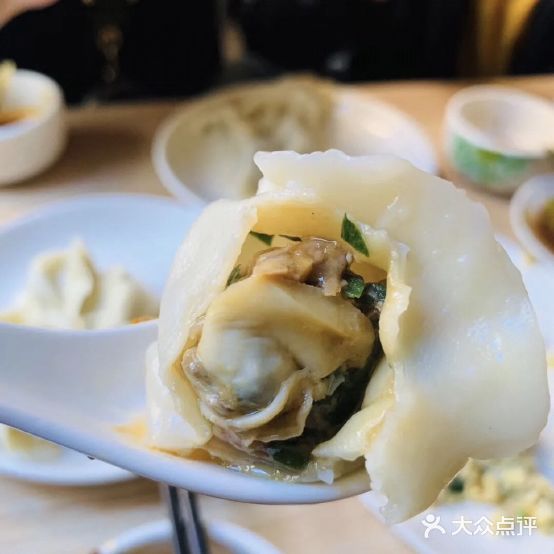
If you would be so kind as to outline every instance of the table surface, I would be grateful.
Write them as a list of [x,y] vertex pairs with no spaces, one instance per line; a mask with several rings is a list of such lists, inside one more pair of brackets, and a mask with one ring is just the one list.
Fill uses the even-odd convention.
[[[0,189],[0,223],[6,222],[48,201],[96,192],[125,192],[167,195],[155,174],[150,159],[151,139],[158,124],[180,105],[175,102],[88,107],[70,110],[68,117],[70,136],[68,147],[62,159],[46,173],[20,185]],[[0,552],[14,554],[89,554],[99,544],[130,527],[161,518],[165,515],[156,484],[140,479],[120,484],[90,488],[66,488],[34,485],[0,478]],[[411,552],[387,528],[369,513],[356,498],[315,506],[254,506],[203,497],[202,502],[205,517],[225,519],[241,524],[261,534],[286,553],[315,552],[322,554],[344,551],[349,553],[404,554]],[[440,146],[442,118],[447,99],[466,82],[413,81],[362,85],[357,87],[399,108],[417,120],[435,145],[443,173],[447,175]],[[510,235],[507,200],[468,188],[468,195],[486,205],[497,230]],[[548,98],[554,99],[554,75],[495,80]]]

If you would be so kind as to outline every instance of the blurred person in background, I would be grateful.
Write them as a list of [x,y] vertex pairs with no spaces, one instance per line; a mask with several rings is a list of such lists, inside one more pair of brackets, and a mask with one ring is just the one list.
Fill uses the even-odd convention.
[[20,67],[45,73],[60,83],[69,102],[77,102],[92,96],[97,99],[132,98],[155,96],[182,96],[200,91],[212,83],[219,69],[219,17],[218,2],[213,0],[0,0],[0,59],[12,59]]
[[[307,71],[344,81],[359,81],[389,79],[476,77],[510,73],[546,73],[554,70],[554,0],[228,0],[7,0],[0,0],[0,59],[13,59],[19,66],[49,74],[61,84],[70,103],[93,98],[100,100],[157,96],[182,96],[196,93],[212,85],[241,79],[262,78],[292,71]],[[235,31],[221,54],[234,63],[220,64],[220,43],[225,9]]]
[[468,74],[479,76],[495,75],[507,73],[516,74],[550,73],[554,71],[554,0],[487,0],[475,2],[471,21],[475,38],[467,53],[464,70]]
[[545,73],[554,71],[554,0],[267,0],[235,0],[231,5],[231,11],[243,29],[248,50],[253,56],[267,61],[278,72],[284,70],[310,70],[345,81],[388,79],[473,77],[506,73]]

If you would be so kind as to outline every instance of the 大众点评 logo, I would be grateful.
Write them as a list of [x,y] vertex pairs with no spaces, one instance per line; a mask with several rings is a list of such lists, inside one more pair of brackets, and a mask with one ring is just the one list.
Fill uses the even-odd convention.
[[429,513],[420,521],[424,528],[424,538],[428,538],[433,534],[449,535],[454,536],[461,534],[472,536],[484,535],[503,536],[516,536],[531,535],[533,530],[537,528],[537,524],[536,517],[526,516],[519,516],[515,517],[505,516],[501,516],[498,520],[493,521],[484,516],[474,521],[461,516],[457,519],[453,520],[448,528],[441,524],[441,516]]

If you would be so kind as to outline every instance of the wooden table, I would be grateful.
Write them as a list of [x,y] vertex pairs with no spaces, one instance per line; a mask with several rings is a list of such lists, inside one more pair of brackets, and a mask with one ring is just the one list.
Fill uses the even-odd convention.
[[[46,173],[22,185],[0,189],[0,222],[6,222],[47,201],[93,192],[128,192],[166,194],[155,174],[150,161],[150,144],[155,128],[177,105],[173,103],[154,103],[93,107],[71,110],[69,114],[70,140],[64,158]],[[132,526],[163,517],[165,513],[155,484],[142,479],[121,484],[94,488],[61,488],[41,486],[0,479],[0,554],[88,554],[98,544]],[[338,552],[384,554],[407,554],[409,550],[355,498],[318,506],[253,506],[206,498],[202,502],[205,516],[227,519],[244,525],[266,537],[287,554],[310,553],[326,554]],[[444,107],[448,99],[464,82],[433,82],[391,83],[364,85],[360,88],[398,107],[416,119],[428,133],[436,147],[441,162],[441,126]],[[468,189],[469,196],[485,204],[497,229],[510,235],[506,200]],[[554,76],[508,79],[504,83],[554,99]]]

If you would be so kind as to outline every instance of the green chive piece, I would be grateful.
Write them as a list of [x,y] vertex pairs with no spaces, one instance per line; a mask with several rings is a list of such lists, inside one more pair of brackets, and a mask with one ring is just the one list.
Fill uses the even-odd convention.
[[357,226],[349,219],[345,213],[342,223],[341,232],[341,238],[349,244],[356,250],[366,256],[369,256],[369,252],[366,244],[361,232]]
[[229,276],[226,285],[227,287],[234,283],[238,281],[242,278],[241,272],[240,265],[238,265],[234,267]]
[[272,235],[250,231],[250,235],[251,235],[258,239],[269,246],[271,245],[273,239],[273,235]]
[[305,468],[309,462],[310,458],[309,454],[293,447],[288,447],[284,446],[277,449],[273,452],[272,456],[275,461],[289,467],[297,470],[301,470]]
[[352,299],[357,299],[361,298],[365,287],[365,283],[362,277],[357,275],[347,278],[347,284],[342,288],[342,292],[345,297]]
[[302,239],[300,237],[287,235],[279,235],[282,237],[295,242],[300,242]]

